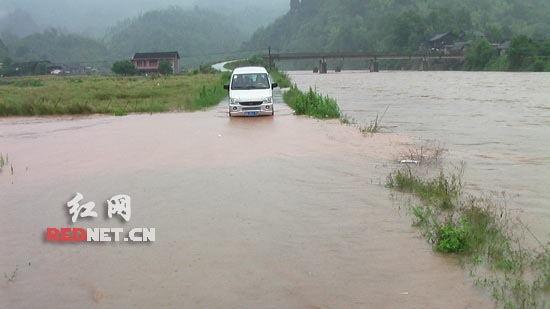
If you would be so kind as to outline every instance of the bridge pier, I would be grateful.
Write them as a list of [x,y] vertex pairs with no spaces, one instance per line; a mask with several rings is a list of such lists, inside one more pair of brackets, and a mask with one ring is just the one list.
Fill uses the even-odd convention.
[[372,59],[374,60],[371,60],[370,65],[370,72],[379,72],[379,65],[377,60],[376,59]]
[[429,60],[428,60],[425,58],[423,58],[421,62],[420,69],[420,71],[425,71],[429,69]]
[[327,74],[328,70],[327,69],[327,63],[326,59],[322,59],[321,61],[320,59],[319,73],[322,74]]

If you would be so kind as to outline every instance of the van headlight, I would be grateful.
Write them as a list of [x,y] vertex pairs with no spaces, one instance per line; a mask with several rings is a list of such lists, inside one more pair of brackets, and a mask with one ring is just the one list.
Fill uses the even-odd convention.
[[236,105],[234,104],[239,104],[239,100],[235,98],[230,98],[230,104]]
[[273,98],[271,97],[266,97],[265,99],[264,97],[263,103],[271,103],[273,102]]

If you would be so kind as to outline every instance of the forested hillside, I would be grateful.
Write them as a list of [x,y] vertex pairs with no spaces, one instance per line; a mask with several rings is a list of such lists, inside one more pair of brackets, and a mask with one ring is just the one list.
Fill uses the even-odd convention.
[[125,20],[109,30],[105,39],[105,45],[115,58],[122,59],[131,57],[135,52],[158,51],[178,51],[182,57],[182,63],[193,64],[199,64],[203,61],[207,61],[212,59],[213,54],[224,52],[233,51],[239,48],[242,41],[246,39],[245,35],[241,33],[232,20],[210,10],[200,9],[186,10],[176,7],[172,7],[164,10],[151,11],[135,18]]
[[30,14],[26,11],[19,9],[17,9],[9,13],[4,16],[0,15],[0,35],[4,39],[8,39],[11,37],[15,38],[25,36],[39,31],[40,29]]
[[30,35],[14,42],[10,49],[11,55],[16,61],[23,61],[48,60],[53,62],[72,63],[83,62],[93,64],[97,64],[101,61],[105,61],[110,59],[108,51],[102,43],[93,39],[73,34],[63,34],[54,29],[50,29],[42,32]]
[[[187,10],[179,7],[171,7],[166,9],[147,12],[137,17],[125,20],[110,29],[104,39],[95,39],[81,35],[64,33],[54,29],[50,29],[15,40],[8,44],[9,56],[15,61],[24,61],[47,60],[58,63],[87,65],[102,68],[109,68],[114,60],[129,59],[137,52],[162,51],[178,51],[182,57],[180,63],[185,66],[196,66],[204,62],[219,58],[219,53],[229,52],[238,49],[246,37],[235,25],[232,20],[210,10],[196,8]],[[0,58],[3,50],[0,45]]]
[[3,57],[7,56],[8,52],[7,47],[2,41],[1,39],[0,42],[0,59],[4,58]]
[[[238,26],[241,31],[249,35],[262,25],[266,25],[285,13],[288,8],[288,0],[234,0],[230,1],[224,0],[118,0],[49,0],[45,1],[33,0],[0,0],[0,31],[7,29],[12,33],[20,37],[49,28],[61,29],[65,32],[75,33],[100,39],[105,34],[105,30],[120,21],[153,10],[163,9],[172,5],[176,5],[191,10],[196,6],[201,8],[215,11],[225,16],[239,20]],[[25,19],[29,20],[28,16],[32,16],[33,21],[29,23],[19,22]]]
[[272,47],[277,50],[290,51],[416,51],[421,43],[435,34],[450,31],[458,33],[463,31],[467,34],[476,31],[485,32],[490,40],[497,41],[511,37],[516,34],[525,34],[531,37],[541,39],[550,39],[550,2],[546,0],[465,0],[461,1],[449,0],[348,0],[344,1],[332,0],[302,0],[296,8],[267,27],[256,32],[249,41],[244,44],[244,49]]

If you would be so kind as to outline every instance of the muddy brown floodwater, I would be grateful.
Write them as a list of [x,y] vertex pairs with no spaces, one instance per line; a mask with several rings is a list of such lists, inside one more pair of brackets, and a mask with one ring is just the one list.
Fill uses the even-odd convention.
[[[0,151],[8,155],[14,167],[14,176],[5,170],[0,175],[0,273],[14,274],[12,281],[3,278],[0,282],[0,307],[30,308],[103,307],[270,308],[471,308],[492,306],[491,298],[473,285],[465,272],[456,265],[456,260],[435,253],[413,228],[405,211],[397,209],[383,185],[391,167],[385,164],[413,140],[403,134],[379,134],[365,139],[355,128],[341,125],[336,121],[321,121],[295,116],[284,104],[278,103],[276,117],[229,119],[223,102],[219,107],[201,112],[146,115],[0,119]],[[47,227],[156,227],[156,242],[145,245],[127,242],[95,244],[57,244],[44,242],[44,234]],[[105,200],[117,194],[126,194],[132,197],[132,218],[127,224],[105,217]],[[85,201],[94,201],[99,217],[70,223],[66,204],[78,192],[83,193]]]
[[368,124],[388,109],[382,120],[383,131],[396,133],[418,139],[418,144],[423,144],[422,140],[434,141],[449,150],[448,162],[456,164],[461,161],[466,163],[465,174],[466,188],[477,194],[490,195],[498,201],[500,193],[505,192],[508,208],[523,219],[541,240],[550,241],[550,131],[550,73],[460,72],[387,72],[373,73],[354,71],[322,75],[305,72],[291,72],[290,77],[302,88],[315,87],[322,93],[336,98],[344,113],[356,119],[362,124]]

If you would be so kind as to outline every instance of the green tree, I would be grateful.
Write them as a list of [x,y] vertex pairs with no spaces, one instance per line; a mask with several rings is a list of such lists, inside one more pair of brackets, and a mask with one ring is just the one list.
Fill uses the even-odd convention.
[[35,66],[35,70],[34,74],[39,75],[45,75],[47,72],[47,66],[43,63],[38,63],[36,67]]
[[113,63],[112,70],[115,74],[127,76],[134,75],[137,73],[137,70],[133,63],[129,61],[120,61]]
[[6,56],[7,56],[8,52],[8,50],[6,46],[3,42],[4,41],[0,40],[0,58],[2,58]]
[[520,70],[525,68],[533,63],[535,59],[536,52],[536,47],[526,35],[521,35],[513,38],[508,52],[508,56],[510,63],[510,69],[515,70]]
[[540,48],[539,53],[540,56],[546,57],[550,57],[550,41],[545,41],[544,45]]
[[467,51],[465,55],[465,68],[468,70],[483,70],[488,65],[490,61],[497,57],[497,52],[495,48],[489,44],[489,43],[486,39],[482,39],[473,43],[471,47]]
[[169,75],[173,74],[173,70],[171,62],[167,60],[162,60],[159,62],[158,71],[159,73],[165,75]]
[[0,75],[6,76],[10,76],[15,75],[16,72],[15,71],[13,66],[14,64],[11,58],[7,57],[5,57],[2,61],[2,66],[0,70]]
[[500,27],[501,26],[499,26],[495,24],[491,24],[486,27],[486,33],[487,37],[490,42],[499,43],[502,41],[504,35]]
[[420,43],[424,38],[424,34],[426,26],[421,16],[416,11],[410,10],[398,16],[393,25],[393,41],[392,39],[393,50],[401,50],[413,51],[418,49]]

